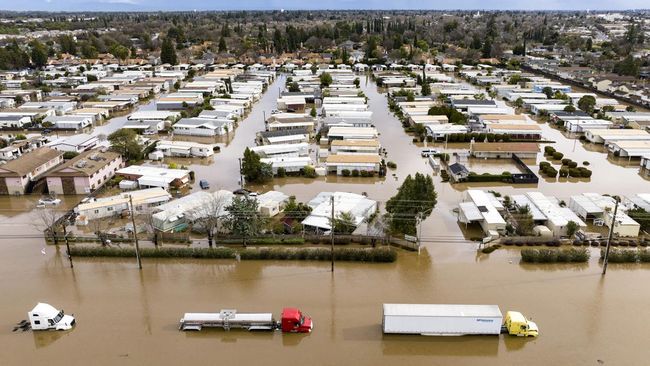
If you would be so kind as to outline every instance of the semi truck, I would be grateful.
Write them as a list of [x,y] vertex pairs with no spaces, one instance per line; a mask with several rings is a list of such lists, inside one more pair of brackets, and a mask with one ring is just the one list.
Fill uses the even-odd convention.
[[180,321],[179,329],[184,331],[191,330],[199,331],[204,327],[217,327],[225,330],[236,329],[243,329],[251,331],[265,331],[280,330],[285,333],[308,333],[312,331],[313,327],[313,322],[311,318],[303,313],[297,308],[283,308],[280,321],[275,320],[272,313],[240,313],[233,309],[226,309],[222,310],[218,313],[185,313],[183,317]]
[[410,334],[448,336],[473,335],[498,335],[502,333],[518,336],[524,336],[537,337],[539,332],[537,325],[524,317],[521,313],[513,311],[506,312],[505,320],[498,305],[466,305],[444,304],[383,304],[383,318],[382,322],[383,332],[387,334]]
[[43,303],[39,303],[28,313],[28,317],[30,324],[32,330],[70,330],[75,324],[75,320],[73,316],[65,314],[63,310],[58,310],[49,304]]

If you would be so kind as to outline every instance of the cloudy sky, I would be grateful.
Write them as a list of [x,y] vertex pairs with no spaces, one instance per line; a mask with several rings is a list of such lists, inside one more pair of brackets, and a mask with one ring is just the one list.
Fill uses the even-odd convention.
[[238,10],[321,9],[433,9],[501,9],[524,10],[562,10],[633,9],[650,8],[650,3],[646,0],[571,0],[546,0],[532,1],[510,0],[440,0],[436,1],[408,0],[332,0],[324,2],[299,0],[249,0],[233,1],[211,0],[58,0],[0,0],[0,10],[8,10],[87,11],[92,10],[115,11],[199,10]]

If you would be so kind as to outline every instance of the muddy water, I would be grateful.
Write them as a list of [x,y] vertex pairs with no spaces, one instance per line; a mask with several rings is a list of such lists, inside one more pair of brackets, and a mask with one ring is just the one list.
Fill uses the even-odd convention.
[[[589,265],[528,266],[519,264],[517,249],[500,250],[490,255],[476,255],[475,245],[461,240],[465,234],[452,212],[464,188],[477,187],[509,193],[537,190],[563,198],[585,191],[623,193],[650,191],[649,183],[638,175],[638,167],[612,163],[599,148],[566,138],[560,131],[541,125],[547,139],[556,141],[554,147],[579,163],[587,159],[594,174],[590,180],[542,181],[537,185],[520,186],[475,184],[453,185],[436,181],[439,202],[433,215],[424,223],[425,248],[421,254],[402,253],[397,263],[373,265],[337,263],[333,276],[327,263],[144,260],[144,270],[138,272],[134,260],[75,260],[75,268],[71,271],[61,252],[52,247],[43,248],[31,211],[37,198],[4,197],[0,199],[0,279],[0,365],[49,364],[53,365],[238,364],[395,365],[508,365],[512,364],[607,365],[645,365],[650,353],[647,347],[650,297],[645,285],[650,279],[650,266],[611,265],[606,278],[600,276],[600,266],[594,258]],[[386,302],[459,303],[499,304],[503,310],[520,310],[540,324],[541,338],[529,340],[500,336],[441,338],[381,335],[381,304]],[[258,189],[278,189],[308,200],[321,190],[364,192],[383,203],[392,195],[406,174],[432,171],[397,121],[388,112],[385,99],[371,83],[362,84],[381,133],[380,140],[399,167],[384,179],[327,177],[313,180],[287,178]],[[315,319],[315,331],[309,335],[207,331],[199,333],[181,333],[176,330],[178,321],[185,311],[215,311],[230,307],[245,311],[271,311],[278,314],[283,306],[299,306]],[[237,189],[238,158],[246,146],[252,146],[255,133],[263,128],[263,112],[274,108],[278,84],[271,87],[246,120],[240,123],[229,145],[211,159],[192,163],[198,177],[209,179],[215,188]],[[79,325],[69,333],[11,333],[11,328],[38,301],[46,301],[76,315]],[[477,163],[477,168],[502,170],[503,166]],[[77,197],[65,198],[64,205],[73,205]],[[449,149],[467,149],[462,144],[448,145]],[[15,234],[35,236],[18,239]]]
[[[46,364],[50,365],[235,364],[286,365],[288,360],[293,364],[336,365],[356,364],[361,365],[503,365],[526,364],[597,365],[599,359],[610,365],[644,365],[650,351],[646,346],[650,313],[644,310],[650,300],[645,284],[650,278],[650,268],[612,265],[606,278],[600,277],[598,264],[542,267],[518,265],[516,250],[498,251],[489,256],[476,256],[472,246],[453,244],[430,245],[422,254],[403,254],[395,264],[365,265],[337,263],[335,273],[331,274],[327,263],[144,260],[143,272],[137,271],[134,260],[76,260],[74,270],[69,269],[63,257],[50,248],[42,255],[37,244],[29,239],[2,242],[3,258],[13,258],[4,263],[1,270],[0,325],[1,363],[5,365]],[[499,304],[503,310],[516,309],[523,311],[539,324],[542,335],[537,340],[503,336],[433,337],[381,335],[381,304],[385,302],[462,303]],[[178,321],[186,311],[213,311],[233,307],[243,311],[278,311],[289,305],[298,306],[311,315],[316,323],[311,335],[209,331],[182,333],[177,330]],[[12,333],[10,329],[38,300],[47,301],[75,314],[79,325],[70,332]]]

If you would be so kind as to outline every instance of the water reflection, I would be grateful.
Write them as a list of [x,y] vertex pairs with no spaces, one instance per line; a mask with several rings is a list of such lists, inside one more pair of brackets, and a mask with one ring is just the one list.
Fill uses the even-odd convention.
[[75,330],[74,326],[71,330],[65,331],[57,331],[53,330],[43,331],[30,331],[33,335],[34,344],[37,349],[47,347],[58,341],[60,339],[71,334]]
[[[382,346],[382,354],[389,356],[444,356],[483,357],[496,357],[499,351],[500,336],[461,336],[453,337],[431,336],[409,335],[381,335]],[[377,331],[381,334],[381,327],[377,325]]]

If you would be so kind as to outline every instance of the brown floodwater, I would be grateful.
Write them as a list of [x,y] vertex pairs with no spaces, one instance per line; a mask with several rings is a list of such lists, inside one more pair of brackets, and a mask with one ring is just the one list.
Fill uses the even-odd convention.
[[[472,188],[490,189],[506,194],[536,190],[565,199],[580,192],[623,193],[650,192],[650,183],[638,175],[638,166],[614,162],[600,148],[567,138],[562,132],[541,123],[546,138],[566,156],[578,162],[589,161],[594,176],[587,180],[541,179],[540,184],[519,186],[479,183],[451,185],[434,176],[439,199],[435,211],[423,224],[424,249],[421,254],[401,253],[396,264],[337,263],[334,274],[329,272],[329,263],[305,262],[205,260],[143,260],[144,269],[139,272],[134,259],[76,259],[72,270],[62,252],[38,239],[37,215],[32,211],[38,197],[0,197],[0,278],[0,365],[55,365],[230,364],[403,365],[547,365],[646,365],[650,352],[646,344],[649,336],[650,266],[613,264],[604,278],[594,250],[589,265],[522,265],[516,248],[501,249],[489,255],[477,254],[476,244],[463,239],[476,233],[457,224],[453,211],[464,189]],[[382,302],[499,304],[502,310],[520,310],[539,324],[541,335],[538,339],[488,336],[454,337],[384,336],[380,330]],[[383,203],[390,198],[406,174],[433,173],[419,149],[388,110],[385,98],[370,82],[362,82],[383,144],[398,167],[385,178],[322,177],[317,179],[283,178],[255,190],[278,189],[307,201],[324,189],[365,193]],[[314,318],[314,333],[307,335],[211,331],[184,334],[176,329],[184,311],[218,311],[222,308],[279,313],[284,306],[297,306]],[[237,129],[223,150],[210,159],[185,160],[201,179],[208,179],[214,188],[238,188],[238,160],[246,146],[253,146],[255,133],[264,128],[263,111],[274,109],[280,77]],[[76,315],[78,324],[71,332],[10,332],[38,300],[47,302]],[[473,163],[479,169],[500,171],[510,163]],[[65,197],[60,209],[74,205],[81,197]],[[124,121],[116,118],[104,126],[106,133]],[[463,144],[448,144],[448,149],[467,150]],[[540,153],[531,167],[545,159]]]

